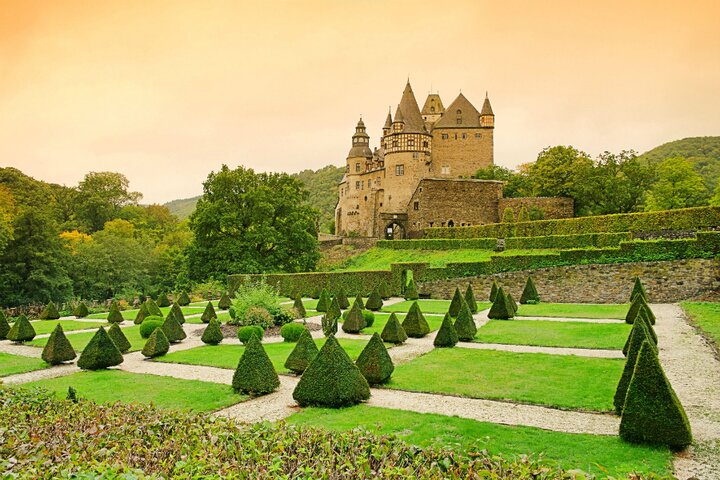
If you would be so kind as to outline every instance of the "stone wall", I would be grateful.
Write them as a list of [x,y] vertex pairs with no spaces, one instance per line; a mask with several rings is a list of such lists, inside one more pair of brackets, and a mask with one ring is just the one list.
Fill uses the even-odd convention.
[[433,130],[432,151],[432,176],[438,178],[449,178],[468,177],[472,175],[479,169],[494,165],[494,128],[486,128],[476,127],[474,128],[438,128]]
[[636,276],[641,278],[645,286],[650,302],[661,303],[677,302],[720,289],[720,261],[716,259],[687,259],[685,260],[633,263],[588,265],[577,265],[501,273],[490,276],[469,277],[418,283],[419,292],[429,294],[433,298],[451,298],[457,285],[465,288],[470,281],[478,300],[485,300],[489,292],[492,278],[496,278],[501,285],[510,291],[515,299],[519,299],[528,275],[532,275],[542,301],[549,302],[580,303],[627,303]]
[[563,197],[520,197],[518,198],[504,198],[500,199],[498,207],[500,217],[502,217],[504,211],[508,207],[513,209],[516,218],[523,205],[529,212],[534,208],[542,210],[544,214],[544,219],[549,219],[572,218],[574,214],[573,198]]

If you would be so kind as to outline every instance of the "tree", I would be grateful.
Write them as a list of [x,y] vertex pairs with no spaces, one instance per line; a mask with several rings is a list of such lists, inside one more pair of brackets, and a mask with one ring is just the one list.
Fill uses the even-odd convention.
[[405,290],[405,294],[404,298],[407,300],[417,300],[419,299],[419,295],[417,291],[416,285],[413,279],[410,279],[410,280],[407,285]]
[[342,309],[346,309],[350,307],[350,304],[345,291],[344,288],[340,287],[335,296],[337,299],[340,308]]
[[327,317],[333,320],[337,320],[341,317],[342,313],[340,308],[339,303],[336,297],[333,297],[329,304],[326,314]]
[[218,302],[218,308],[222,310],[228,310],[232,304],[231,300],[227,292],[224,292]]
[[320,294],[316,307],[316,311],[321,312],[327,312],[329,305],[330,307],[331,298],[329,292],[326,288],[323,288]]
[[357,302],[352,306],[346,319],[344,320],[342,328],[344,332],[349,333],[359,333],[366,325],[362,310],[359,307]]
[[629,335],[629,347],[627,351],[626,362],[614,396],[613,402],[617,414],[622,414],[628,387],[632,378],[639,352],[644,343],[648,343],[653,349],[655,354],[657,354],[657,349],[651,339],[647,328],[644,322],[636,322],[633,327]]
[[119,349],[108,335],[104,328],[100,327],[85,348],[78,359],[77,366],[82,369],[87,370],[95,370],[104,369],[121,364],[124,359]]
[[633,212],[641,209],[647,191],[655,180],[655,169],[643,161],[639,160],[635,152],[631,151],[622,151],[618,154],[607,152],[600,154],[594,164],[592,172],[583,183],[584,188],[579,189],[584,197],[580,200],[585,206],[587,214],[598,215]]
[[546,148],[539,154],[535,162],[528,167],[529,185],[529,195],[534,196],[563,197],[572,197],[575,201],[575,214],[583,214],[587,208],[585,192],[585,179],[589,177],[592,171],[593,163],[587,154],[570,146],[555,146]]
[[520,304],[536,303],[540,303],[540,297],[531,276],[528,276],[526,283],[520,298]]
[[169,315],[173,315],[178,322],[179,324],[183,325],[185,322],[185,318],[181,308],[177,302],[173,303],[168,314]]
[[164,321],[162,325],[162,329],[170,343],[175,343],[184,340],[187,336],[182,327],[178,322],[176,318],[172,315],[168,315],[168,316]]
[[653,185],[647,195],[646,211],[650,211],[692,207],[706,204],[708,200],[708,192],[702,178],[693,168],[692,164],[684,158],[677,157],[664,160],[657,168],[657,180]]
[[182,291],[177,300],[177,304],[181,306],[186,306],[190,304],[190,299],[186,291]]
[[503,196],[508,198],[513,197],[517,197],[528,196],[529,187],[528,178],[524,168],[520,172],[516,172],[510,169],[496,165],[493,165],[479,170],[472,176],[476,179],[487,180],[497,180],[504,181]]
[[508,297],[504,292],[503,287],[499,287],[496,294],[495,299],[488,314],[488,318],[493,319],[509,319],[514,317],[514,311],[509,301]]
[[217,319],[217,315],[212,304],[213,303],[209,301],[206,306],[201,317],[201,321],[204,323],[209,323],[212,318]]
[[55,320],[60,318],[60,315],[56,306],[54,302],[50,300],[40,314],[38,318],[42,320]]
[[109,312],[107,318],[108,322],[115,323],[123,323],[124,319],[120,310],[117,301],[112,301]]
[[314,269],[320,257],[319,253],[316,228],[318,212],[306,205],[307,193],[300,182],[285,174],[263,173],[257,174],[251,169],[240,167],[233,170],[224,165],[219,172],[211,172],[204,184],[204,193],[190,219],[190,225],[194,238],[188,250],[189,271],[193,278],[200,279],[234,273],[290,272],[309,271]]
[[76,213],[78,221],[83,225],[86,231],[91,232],[102,230],[106,222],[117,218],[123,206],[136,203],[143,197],[139,192],[128,192],[129,182],[124,175],[114,172],[89,172],[78,185]]
[[58,365],[64,362],[72,360],[76,358],[76,354],[71,344],[65,335],[62,328],[61,324],[58,323],[49,338],[42,352],[41,357],[45,362],[51,365]]
[[375,332],[358,357],[356,364],[358,368],[367,381],[369,385],[374,385],[386,383],[390,378],[394,370],[394,366],[391,358],[379,334]]
[[293,307],[295,310],[298,318],[305,318],[307,314],[302,299],[299,294],[297,295],[294,300]]
[[81,300],[73,310],[73,315],[77,318],[84,318],[88,316],[89,314],[89,310],[86,304],[82,301]]
[[272,363],[257,336],[253,335],[246,344],[242,355],[239,361],[233,377],[232,384],[233,389],[237,392],[247,394],[254,396],[259,396],[271,393],[279,387],[280,383],[279,378]]

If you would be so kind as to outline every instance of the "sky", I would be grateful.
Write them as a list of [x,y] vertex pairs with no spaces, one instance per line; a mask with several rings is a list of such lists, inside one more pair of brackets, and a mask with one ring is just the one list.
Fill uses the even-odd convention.
[[201,195],[203,180],[222,165],[251,167],[257,171],[298,171],[344,164],[357,120],[361,114],[376,147],[389,106],[395,109],[408,77],[421,106],[429,91],[438,92],[447,107],[460,91],[479,109],[487,90],[496,116],[495,163],[509,168],[534,160],[544,147],[570,144],[590,154],[627,149],[643,152],[665,142],[692,136],[720,135],[720,4],[717,0],[649,1],[532,0],[522,1],[327,0],[295,1],[147,0],[0,0],[0,166],[13,166],[38,179],[75,187],[88,171],[117,171],[129,177],[131,189],[144,194],[143,204]]

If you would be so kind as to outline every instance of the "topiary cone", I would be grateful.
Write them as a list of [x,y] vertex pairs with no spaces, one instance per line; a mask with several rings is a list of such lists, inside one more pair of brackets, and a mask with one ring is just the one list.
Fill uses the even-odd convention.
[[331,299],[328,290],[324,287],[321,292],[317,303],[316,310],[319,312],[326,312],[330,304]]
[[16,320],[6,335],[7,339],[17,343],[21,343],[32,340],[35,337],[36,333],[32,325],[25,315],[20,315]]
[[45,362],[51,365],[57,365],[67,361],[73,360],[77,356],[71,344],[63,332],[62,326],[58,323],[49,338],[42,352],[41,357]]
[[182,291],[178,298],[176,303],[181,306],[186,306],[190,304],[190,299],[186,291]]
[[478,307],[471,284],[469,284],[465,292],[464,297],[465,301],[470,309],[471,313],[474,314],[478,313]]
[[73,315],[77,318],[84,318],[88,316],[89,314],[89,310],[87,306],[83,301],[79,302],[75,309],[74,308]]
[[358,368],[367,381],[369,385],[374,385],[386,383],[390,378],[394,370],[394,366],[391,358],[380,336],[375,332],[360,354],[356,362]]
[[369,385],[363,375],[340,345],[332,334],[320,350],[317,355],[304,372],[293,393],[293,397],[301,407],[310,406],[337,408],[354,405],[368,399],[370,395]]
[[161,293],[158,297],[158,299],[157,303],[158,307],[166,307],[170,306],[170,301],[168,297],[165,293]]
[[81,354],[77,364],[79,368],[87,370],[96,370],[103,369],[121,364],[124,359],[119,349],[108,335],[104,328],[100,327],[85,348]]
[[304,305],[300,296],[298,294],[294,300],[293,308],[294,308],[297,313],[298,318],[305,318],[307,314]]
[[357,304],[361,310],[365,309],[365,306],[361,295],[359,294],[355,297],[354,304]]
[[212,302],[208,302],[203,313],[201,317],[201,321],[204,323],[209,323],[211,319],[215,318],[216,319],[217,319],[217,315],[214,308],[212,304]]
[[351,308],[347,317],[344,321],[342,328],[344,332],[349,333],[359,333],[366,326],[365,321],[362,310],[359,307],[358,303],[356,301]]
[[641,281],[639,277],[635,277],[633,288],[630,297],[630,303],[634,302],[636,296],[640,294],[647,303],[647,294]]
[[443,319],[443,321],[437,333],[433,343],[435,347],[444,348],[450,348],[455,346],[459,339],[455,328],[452,323],[449,313],[446,313]]
[[655,317],[646,301],[644,296],[640,295],[636,295],[626,315],[625,322],[629,324],[635,323],[634,322],[639,313],[642,308],[646,308],[648,315],[647,319],[649,320],[651,324],[655,324]]
[[146,358],[155,358],[164,355],[169,351],[170,343],[162,328],[156,328],[150,336],[147,341],[141,352]]
[[126,337],[117,323],[113,323],[108,330],[108,335],[115,344],[118,349],[122,354],[130,350],[131,344]]
[[463,296],[462,296],[458,287],[457,286],[452,298],[450,306],[448,312],[452,318],[457,317],[460,311],[460,309],[464,300]]
[[338,300],[336,298],[332,298],[326,313],[327,318],[333,321],[337,321],[341,317],[342,313],[339,304]]
[[205,329],[201,337],[201,341],[206,344],[211,345],[216,345],[222,342],[224,337],[219,323],[216,319],[211,319],[208,325]]
[[107,321],[113,323],[121,323],[125,320],[122,315],[117,302],[113,301],[111,304],[107,318]]
[[534,302],[536,303],[540,301],[540,298],[533,281],[532,277],[528,276],[526,283],[520,298],[520,304],[526,304],[529,302]]
[[496,299],[497,293],[499,287],[496,281],[496,280],[493,279],[489,296],[489,301],[494,303]]
[[469,342],[473,341],[477,333],[477,328],[471,312],[468,305],[463,299],[461,307],[454,325],[459,340]]
[[257,336],[253,334],[247,342],[243,353],[239,361],[232,380],[232,385],[236,392],[257,396],[268,394],[279,388],[280,382],[274,367]]
[[163,314],[160,308],[154,300],[150,297],[148,297],[145,303],[147,311],[150,316],[158,316],[162,317],[164,315]]
[[512,309],[513,315],[517,314],[518,308],[518,306],[510,292],[506,294],[509,307]]
[[143,303],[140,307],[136,316],[134,320],[134,324],[138,325],[142,323],[146,317],[150,316],[149,312],[148,312],[146,303]]
[[404,329],[398,320],[394,312],[392,312],[389,318],[381,333],[381,337],[384,342],[396,344],[404,343],[408,337]]
[[[650,339],[654,345],[658,345],[658,339],[656,334],[648,319],[646,317],[643,309],[641,309],[640,312],[636,318],[635,323],[642,322],[645,326]],[[623,354],[627,357],[630,346],[632,335],[632,329],[631,333],[628,337],[624,346],[622,350]]]
[[173,315],[169,315],[164,321],[162,327],[161,327],[165,335],[170,343],[176,343],[184,340],[187,336],[182,327]]
[[218,308],[222,310],[228,310],[232,304],[231,300],[226,291],[225,293],[223,293],[219,301],[218,302]]
[[310,333],[307,329],[304,329],[301,334],[296,345],[286,360],[284,367],[297,374],[302,374],[317,355],[318,349]]
[[428,334],[430,331],[429,325],[423,315],[417,302],[414,302],[411,306],[402,324],[402,326],[408,337],[421,338]]
[[10,326],[4,313],[0,308],[0,340],[5,340],[10,330]]
[[633,327],[630,333],[630,344],[627,352],[627,356],[625,365],[615,393],[613,403],[617,414],[622,414],[623,406],[625,402],[628,387],[631,380],[636,363],[638,354],[643,342],[648,341],[657,354],[656,348],[652,343],[646,327],[643,322],[637,322]]
[[508,299],[503,290],[501,286],[496,293],[496,300],[492,305],[488,314],[488,318],[493,319],[509,319],[514,317],[514,312],[509,304]]
[[413,279],[411,279],[408,283],[406,287],[405,294],[404,298],[407,300],[418,300],[419,298],[419,294],[418,294],[416,285]]
[[172,314],[178,322],[179,324],[183,325],[186,321],[183,313],[181,308],[179,304],[175,302],[176,303],[173,303],[169,312],[169,314]]
[[49,301],[48,303],[40,314],[38,318],[44,320],[50,320],[59,319],[60,317],[58,310],[56,306],[53,301]]
[[365,305],[366,309],[373,311],[377,311],[381,309],[383,305],[383,301],[376,287],[371,293]]
[[338,303],[341,309],[346,309],[350,307],[350,304],[345,291],[342,287],[338,290],[338,292],[336,296]]

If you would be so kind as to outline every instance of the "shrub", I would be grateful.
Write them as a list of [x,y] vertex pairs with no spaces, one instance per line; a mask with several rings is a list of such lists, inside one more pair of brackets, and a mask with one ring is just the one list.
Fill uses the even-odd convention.
[[448,313],[449,313],[452,318],[457,317],[461,307],[464,299],[457,286],[452,298]]
[[643,297],[647,303],[647,295],[643,285],[639,277],[635,277],[634,281],[634,285],[630,297],[630,303],[634,302],[635,296],[639,294]]
[[63,331],[62,326],[58,323],[49,338],[42,352],[41,357],[45,362],[51,365],[57,365],[76,358],[76,354],[72,346]]
[[146,317],[150,316],[149,312],[148,312],[146,303],[143,303],[140,307],[136,316],[134,320],[134,324],[139,325],[137,324],[142,324]]
[[338,304],[341,309],[346,309],[350,307],[350,304],[348,299],[344,288],[340,287],[338,290],[337,294],[334,296],[337,298]]
[[85,348],[78,359],[77,366],[82,369],[87,370],[96,370],[103,369],[121,364],[124,359],[119,349],[108,335],[104,328],[100,327]]
[[317,299],[319,300],[321,294],[321,290],[322,290],[320,287],[316,286],[312,291],[311,295],[309,296],[313,299]]
[[113,323],[108,330],[108,335],[115,344],[118,349],[122,354],[130,350],[131,344],[126,337],[117,323]]
[[[212,304],[209,300],[205,308],[201,317],[201,321],[204,323],[209,323],[212,318],[217,319],[217,315],[214,308]],[[236,310],[236,314],[237,316],[237,312]]]
[[644,314],[646,319],[649,323],[651,325],[655,325],[656,321],[656,318],[649,305],[647,303],[639,309],[639,313]]
[[335,320],[339,319],[342,313],[337,298],[332,298],[332,299],[327,310],[326,315],[329,319]]
[[429,325],[423,315],[417,302],[414,302],[411,306],[405,318],[402,323],[402,326],[408,337],[421,338],[428,334],[430,331]]
[[273,324],[276,326],[282,326],[289,323],[294,322],[295,316],[291,309],[287,309],[282,306],[273,317]]
[[[658,345],[658,338],[652,326],[645,313],[647,309],[641,308],[638,315],[633,323],[637,322],[641,322],[645,324],[646,330],[648,334],[650,339],[654,345]],[[630,346],[632,335],[630,334],[627,339],[625,344],[622,350],[623,354],[627,357]]]
[[107,318],[107,321],[111,323],[123,323],[124,319],[116,301],[112,301]]
[[365,320],[357,302],[351,307],[351,308],[347,317],[344,321],[342,328],[344,332],[349,333],[359,333],[365,326]]
[[146,308],[149,315],[162,317],[164,315],[163,314],[160,308],[156,303],[151,297],[148,297],[145,302]]
[[381,337],[384,342],[396,344],[401,344],[405,342],[408,337],[405,331],[394,312],[391,313],[389,318],[381,333]]
[[317,355],[318,351],[317,347],[309,331],[305,328],[300,333],[300,335],[296,345],[286,360],[284,367],[297,374],[302,374]]
[[162,317],[154,316],[149,316],[144,320],[140,326],[139,331],[141,338],[145,339],[149,338],[155,329],[162,327],[164,321]]
[[644,322],[636,322],[633,327],[630,333],[630,343],[627,352],[627,356],[625,365],[615,393],[613,402],[617,414],[622,414],[623,407],[629,384],[631,380],[639,352],[643,342],[648,341],[656,351],[656,347],[653,345]]
[[370,327],[374,324],[375,316],[373,312],[367,310],[363,310],[362,312],[363,318],[365,322],[365,328]]
[[489,296],[489,301],[491,302],[495,302],[497,294],[497,292],[499,287],[495,279],[493,279]]
[[338,319],[333,319],[327,315],[323,315],[321,319],[321,325],[324,336],[328,337],[337,333],[338,329]]
[[646,309],[648,314],[647,318],[651,324],[654,324],[656,319],[645,299],[642,295],[636,295],[626,315],[625,322],[629,324],[633,324],[641,309]]
[[526,222],[530,221],[530,216],[528,211],[524,204],[520,208],[517,218],[518,223],[519,222]]
[[157,303],[158,307],[166,307],[170,306],[170,301],[168,297],[165,293],[161,293],[158,297]]
[[0,340],[5,340],[10,330],[10,326],[4,313],[0,308]]
[[218,308],[222,310],[228,310],[232,304],[232,302],[227,292],[224,292],[218,302]]
[[461,308],[454,325],[459,340],[468,342],[473,341],[477,332],[477,328],[471,312],[468,305],[463,299]]
[[686,414],[670,383],[664,373],[655,351],[651,344],[645,341],[640,349],[630,384],[628,388],[619,430],[620,437],[629,442],[665,445],[673,449],[682,449],[692,443],[691,428]]
[[330,295],[327,289],[323,288],[317,303],[316,310],[319,312],[326,312],[330,305],[331,300]]
[[254,396],[259,396],[271,393],[279,387],[280,381],[272,363],[264,349],[258,336],[252,334],[248,340],[233,377],[232,384],[233,389],[237,392]]
[[7,339],[17,343],[21,343],[32,340],[35,337],[36,333],[32,325],[25,315],[20,315],[15,321],[9,330],[6,336]]
[[391,295],[390,289],[389,288],[387,284],[383,279],[378,285],[377,289],[382,299],[388,299]]
[[60,315],[56,306],[53,301],[49,301],[48,303],[40,314],[38,318],[44,320],[50,320],[59,319]]
[[301,407],[310,406],[337,408],[354,405],[368,399],[370,395],[369,386],[364,376],[339,344],[332,334],[302,375],[293,393],[293,397]]
[[475,314],[478,313],[478,307],[471,284],[469,284],[465,292],[464,297],[465,301],[470,309],[471,313]]
[[381,309],[383,305],[383,301],[376,287],[371,293],[365,305],[365,308],[372,311],[377,311]]
[[514,311],[509,302],[508,298],[505,294],[503,288],[499,287],[496,294],[496,298],[491,307],[488,314],[488,318],[493,319],[510,319],[514,317]]
[[204,331],[201,337],[201,341],[206,344],[211,345],[216,345],[222,342],[223,338],[223,334],[219,323],[216,319],[212,319],[207,326]]
[[440,328],[437,333],[433,343],[434,347],[446,348],[450,348],[455,346],[459,340],[457,332],[452,323],[449,313],[446,313],[441,324]]
[[250,282],[237,287],[230,311],[232,316],[234,311],[234,315],[232,323],[240,325],[247,325],[244,321],[250,308],[257,307],[264,309],[271,315],[272,321],[266,326],[269,327],[274,324],[281,325],[290,321],[294,320],[294,316],[283,308],[280,302],[276,289],[263,282]]
[[296,317],[299,318],[305,318],[307,314],[304,305],[300,296],[299,295],[295,297],[293,307],[296,313]]
[[419,296],[414,279],[411,279],[407,285],[405,290],[405,294],[404,298],[407,300],[418,300]]
[[170,343],[162,328],[157,328],[151,334],[142,350],[142,355],[148,358],[153,358],[165,355],[169,351]]
[[390,378],[394,370],[394,365],[383,342],[377,332],[375,332],[358,357],[356,364],[361,373],[365,378],[369,385],[376,385],[386,383]]
[[506,207],[503,212],[502,218],[501,221],[503,223],[514,223],[515,221],[515,217],[514,210],[510,207]]
[[512,309],[513,315],[517,314],[518,308],[518,306],[514,299],[512,295],[508,292],[506,296],[507,296],[507,298],[508,306]]
[[260,340],[262,340],[264,335],[264,330],[262,327],[255,325],[250,325],[246,326],[239,327],[237,334],[239,339],[241,343],[245,344],[249,341],[250,337],[254,335]]
[[365,306],[361,295],[359,294],[357,294],[353,303],[358,305],[361,310],[365,309]]
[[181,306],[186,306],[190,304],[191,303],[190,298],[187,293],[186,291],[182,291],[180,295],[178,297],[176,303]]
[[82,301],[80,301],[76,306],[73,311],[73,315],[77,318],[84,318],[88,316],[89,314],[89,310],[86,304]]
[[496,248],[497,240],[493,238],[450,239],[441,238],[443,239],[419,239],[397,240],[381,240],[376,243],[377,248],[397,250],[443,250],[466,249],[482,249],[487,250]]
[[297,323],[289,323],[282,326],[280,330],[280,333],[283,338],[285,342],[297,342],[299,339],[303,331],[308,330],[303,324]]
[[182,327],[178,322],[173,315],[170,314],[163,322],[162,327],[164,333],[170,343],[176,343],[184,340],[187,336]]
[[179,324],[182,325],[185,323],[185,318],[181,308],[176,302],[174,302],[171,307],[169,313],[168,311],[168,316],[172,315]]
[[531,276],[528,276],[526,283],[520,298],[520,304],[527,304],[529,302],[540,303],[540,298],[533,281]]

